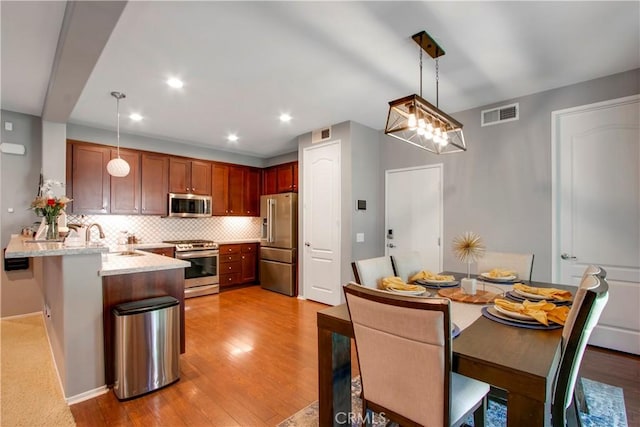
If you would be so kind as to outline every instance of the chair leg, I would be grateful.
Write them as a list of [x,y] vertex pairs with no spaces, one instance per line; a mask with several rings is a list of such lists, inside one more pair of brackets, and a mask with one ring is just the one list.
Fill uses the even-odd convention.
[[486,416],[487,408],[487,397],[485,396],[482,401],[479,407],[474,412],[474,427],[485,427]]

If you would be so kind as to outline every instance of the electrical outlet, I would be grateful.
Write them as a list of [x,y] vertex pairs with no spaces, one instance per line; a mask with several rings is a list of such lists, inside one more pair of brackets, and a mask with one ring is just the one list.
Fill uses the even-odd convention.
[[365,238],[364,240],[364,233],[357,233],[356,236],[356,242],[364,242]]
[[5,121],[4,123],[4,127],[6,131],[13,131],[13,123],[9,121]]

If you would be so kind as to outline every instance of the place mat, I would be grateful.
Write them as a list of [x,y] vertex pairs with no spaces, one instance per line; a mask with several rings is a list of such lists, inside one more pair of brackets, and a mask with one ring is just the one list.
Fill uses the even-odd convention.
[[450,289],[441,289],[437,292],[440,296],[448,298],[454,301],[466,303],[479,304],[488,304],[495,300],[493,299],[501,295],[491,292],[477,289],[475,295],[471,295],[467,294],[460,288],[454,288]]
[[[516,302],[522,303],[526,298],[518,294],[513,291],[508,291],[505,295],[507,298],[512,300]],[[557,306],[570,306],[572,305],[572,301],[559,301],[552,299],[547,299],[546,301],[553,303]]]
[[428,282],[424,280],[420,279],[414,281],[415,283],[425,287],[425,288],[432,289],[455,288],[460,286],[460,285],[459,281],[447,282],[438,283]]
[[496,322],[511,326],[522,328],[540,330],[551,330],[560,329],[564,326],[557,324],[553,323],[548,326],[546,326],[538,322],[534,323],[526,323],[520,322],[516,320],[508,320],[505,318],[499,317],[491,313],[490,309],[494,307],[483,307],[481,310],[482,315],[487,318]]
[[454,323],[453,325],[452,332],[452,338],[455,338],[460,335],[461,331],[461,330],[458,325]]

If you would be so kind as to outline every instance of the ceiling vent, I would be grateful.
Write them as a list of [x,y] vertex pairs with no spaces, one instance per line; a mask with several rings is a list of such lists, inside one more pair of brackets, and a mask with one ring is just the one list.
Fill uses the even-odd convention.
[[311,142],[314,143],[322,142],[331,139],[331,127],[327,127],[325,128],[318,129],[312,131],[312,138]]
[[491,109],[481,111],[481,126],[487,126],[506,122],[518,120],[519,118],[519,103],[515,103]]

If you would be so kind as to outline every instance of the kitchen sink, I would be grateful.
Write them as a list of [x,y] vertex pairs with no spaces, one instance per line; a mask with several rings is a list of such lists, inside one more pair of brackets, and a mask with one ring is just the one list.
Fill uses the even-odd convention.
[[110,253],[110,255],[121,256],[143,256],[146,254],[133,251],[124,251],[120,252]]

